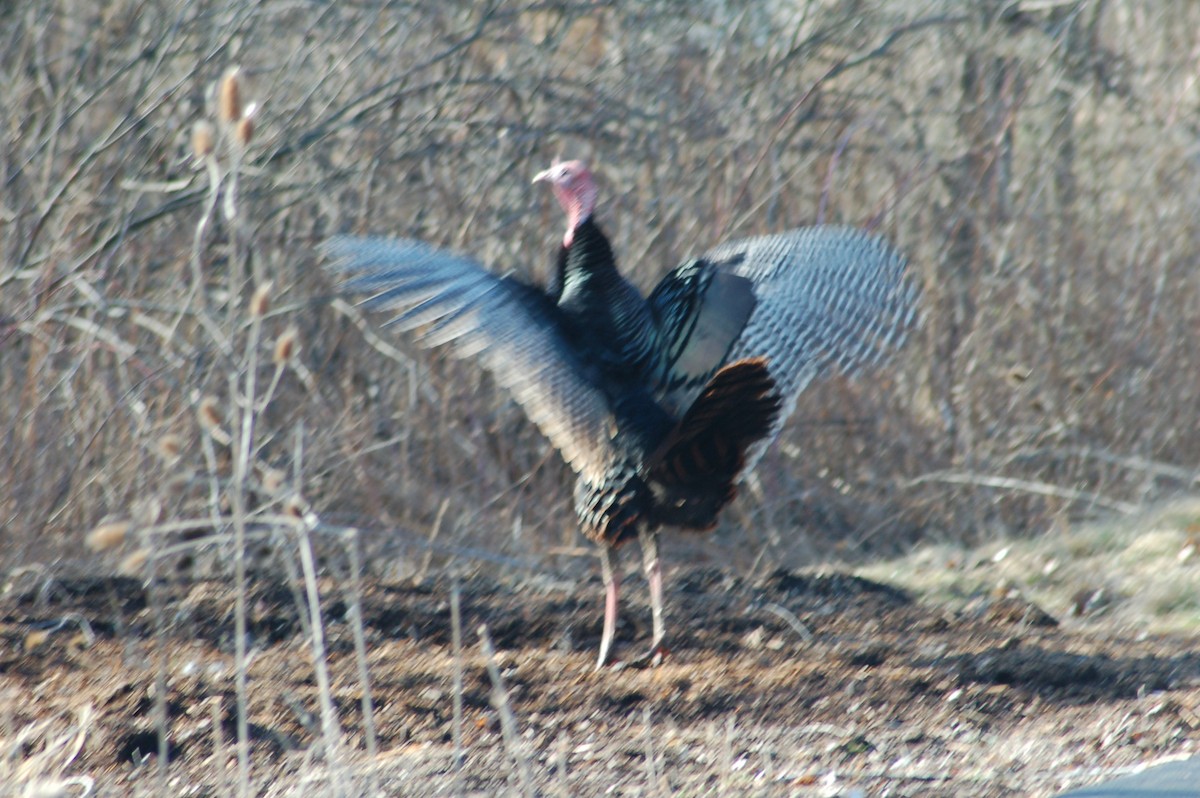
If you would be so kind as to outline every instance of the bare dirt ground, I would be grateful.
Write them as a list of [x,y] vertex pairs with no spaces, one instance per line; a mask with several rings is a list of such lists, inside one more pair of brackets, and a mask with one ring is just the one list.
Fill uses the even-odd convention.
[[[322,761],[319,694],[300,601],[286,581],[258,575],[249,594],[253,654],[249,675],[253,778],[261,792],[303,794],[340,780],[354,794],[702,795],[710,794],[801,795],[1043,796],[1100,779],[1121,766],[1194,751],[1200,720],[1200,652],[1194,640],[1113,628],[1102,634],[1069,631],[1037,607],[1015,598],[979,599],[956,608],[926,603],[896,588],[843,573],[777,571],[753,583],[714,569],[684,568],[671,572],[669,606],[673,654],[661,668],[592,670],[600,619],[600,582],[473,576],[461,581],[464,757],[459,775],[454,769],[454,657],[448,582],[365,584],[361,596],[377,751],[367,755],[351,609],[338,585],[321,585],[331,692],[344,743],[331,769]],[[5,736],[29,763],[42,756],[42,774],[25,773],[26,783],[75,775],[91,781],[97,794],[230,794],[234,783],[233,592],[226,581],[168,583],[150,593],[138,579],[46,579],[10,590],[0,605],[0,692]],[[627,605],[618,639],[622,655],[636,654],[648,635],[643,583],[630,573]],[[506,742],[476,629],[489,629],[516,733]],[[170,762],[164,773],[157,765],[159,713],[166,713]]]

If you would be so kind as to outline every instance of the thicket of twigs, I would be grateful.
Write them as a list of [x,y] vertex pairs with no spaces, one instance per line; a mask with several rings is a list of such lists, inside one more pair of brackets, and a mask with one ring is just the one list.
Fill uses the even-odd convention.
[[[260,540],[298,517],[388,529],[373,544],[421,543],[379,563],[536,557],[550,546],[576,546],[568,470],[515,405],[478,369],[377,332],[346,304],[332,303],[312,246],[330,232],[394,233],[461,249],[498,268],[544,279],[564,221],[549,195],[528,183],[555,155],[589,158],[604,185],[602,219],[635,281],[646,287],[681,259],[724,238],[825,221],[877,227],[908,254],[925,292],[925,325],[902,356],[877,374],[812,390],[721,533],[775,560],[884,551],[923,538],[968,540],[1004,533],[1036,534],[1052,524],[1137,506],[1196,486],[1200,381],[1200,155],[1196,141],[1199,7],[1192,3],[1094,2],[721,3],[365,2],[55,2],[0,5],[0,180],[0,522],[7,565],[73,558],[84,533],[108,518],[141,542],[126,567],[143,568],[165,551],[209,550],[226,539]],[[245,124],[222,118],[218,82],[236,64]]]

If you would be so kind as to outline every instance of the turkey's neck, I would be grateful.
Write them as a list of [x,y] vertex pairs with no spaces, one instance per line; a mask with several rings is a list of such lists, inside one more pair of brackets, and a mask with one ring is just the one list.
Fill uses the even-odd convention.
[[652,349],[654,330],[645,299],[617,270],[609,242],[595,223],[589,218],[575,228],[571,244],[560,249],[556,274],[549,291],[584,351],[605,371],[612,371],[628,380],[643,370]]
[[624,283],[616,268],[610,244],[604,234],[591,218],[586,218],[570,230],[559,253],[555,283],[558,304],[562,307],[573,307],[588,303],[591,299],[602,300],[609,289],[617,283]]
[[596,201],[597,194],[595,185],[589,178],[582,185],[569,190],[555,183],[554,191],[561,206],[567,214],[567,229],[563,239],[563,247],[568,249],[572,246],[577,228],[587,223],[591,223]]

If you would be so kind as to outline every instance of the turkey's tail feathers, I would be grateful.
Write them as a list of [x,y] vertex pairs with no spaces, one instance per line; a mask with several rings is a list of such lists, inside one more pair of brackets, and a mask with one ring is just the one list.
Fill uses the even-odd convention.
[[718,512],[736,496],[736,484],[747,463],[747,452],[771,433],[781,412],[782,400],[765,358],[748,358],[724,367],[711,379],[680,422],[652,458],[647,481],[655,492],[656,522],[682,528],[704,530],[715,525]]

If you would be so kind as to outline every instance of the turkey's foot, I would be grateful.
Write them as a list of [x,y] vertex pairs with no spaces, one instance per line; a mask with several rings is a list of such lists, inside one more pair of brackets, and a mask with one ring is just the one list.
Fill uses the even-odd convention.
[[632,668],[643,669],[651,667],[657,667],[661,665],[670,653],[670,649],[666,645],[664,641],[660,640],[651,646],[649,650],[637,658],[628,661],[627,666]]

